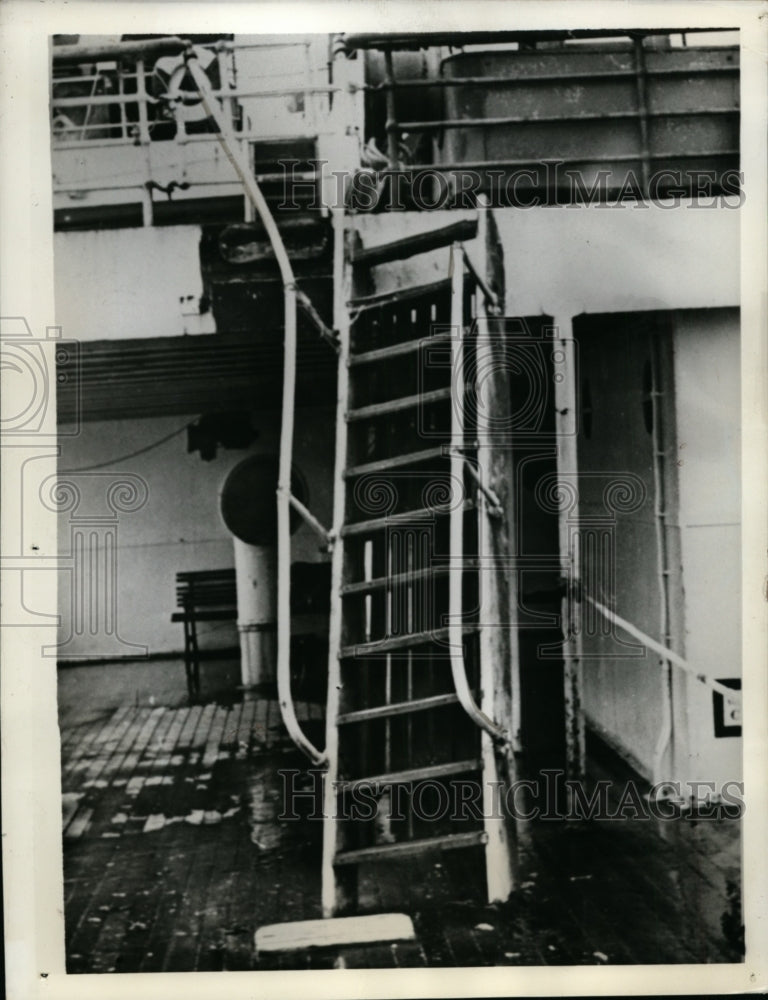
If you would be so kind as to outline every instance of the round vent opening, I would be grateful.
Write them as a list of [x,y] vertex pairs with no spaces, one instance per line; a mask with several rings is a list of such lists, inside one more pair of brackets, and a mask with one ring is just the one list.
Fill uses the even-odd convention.
[[[277,455],[255,455],[247,458],[234,467],[226,478],[221,491],[220,502],[221,515],[227,528],[235,537],[248,544],[260,546],[275,545],[277,538],[276,489],[278,480],[279,460]],[[291,479],[291,489],[294,496],[304,504],[308,504],[308,489],[303,475],[294,467]],[[291,533],[295,532],[301,522],[299,516],[292,510],[291,515]]]

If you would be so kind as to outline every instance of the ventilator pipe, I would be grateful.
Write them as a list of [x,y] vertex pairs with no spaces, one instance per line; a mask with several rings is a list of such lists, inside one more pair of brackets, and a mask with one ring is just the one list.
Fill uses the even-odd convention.
[[277,604],[278,624],[277,647],[277,675],[278,697],[283,721],[293,742],[317,765],[326,763],[326,755],[315,748],[303,732],[297,719],[291,691],[290,668],[290,536],[291,479],[296,369],[297,319],[295,276],[281,235],[244,153],[212,90],[210,83],[197,58],[195,51],[190,47],[185,53],[185,61],[200,93],[204,107],[218,128],[217,137],[251,200],[270,240],[280,272],[284,290],[284,314],[285,318],[282,416],[277,495],[278,568],[277,577]]

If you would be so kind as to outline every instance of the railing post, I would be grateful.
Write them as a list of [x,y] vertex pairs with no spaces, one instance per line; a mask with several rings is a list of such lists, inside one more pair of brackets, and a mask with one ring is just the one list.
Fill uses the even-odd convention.
[[387,153],[390,170],[395,171],[400,168],[399,147],[399,132],[396,118],[395,83],[392,49],[387,48],[384,53],[385,61],[385,73],[387,86],[386,95],[386,104],[387,118],[386,122],[387,140]]
[[144,226],[151,226],[153,222],[153,205],[151,192],[148,182],[152,180],[151,155],[150,144],[151,142],[147,109],[147,98],[145,74],[145,66],[143,58],[139,58],[136,62],[137,103],[139,119],[139,143],[144,151],[144,161],[146,169],[145,183],[142,187],[142,214]]
[[[579,540],[571,531],[573,522],[578,524],[578,499],[570,508],[565,505],[558,506],[558,528],[562,578],[569,581],[569,591],[562,598],[566,763],[567,777],[574,780],[583,779],[585,772],[585,732],[582,702],[583,682],[581,629],[576,627],[577,603],[579,599],[578,587],[581,579]],[[576,361],[571,318],[555,317],[553,331],[558,350],[563,353],[565,378],[561,381],[555,381],[555,412],[557,440],[557,472],[558,482],[578,480],[578,458],[576,438],[570,431],[576,409]]]

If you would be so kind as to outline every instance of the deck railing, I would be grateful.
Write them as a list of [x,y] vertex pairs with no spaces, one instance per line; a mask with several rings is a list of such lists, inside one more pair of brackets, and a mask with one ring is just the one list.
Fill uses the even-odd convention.
[[[183,59],[184,39],[167,39],[100,46],[79,45],[54,46],[51,86],[51,125],[54,177],[54,208],[74,209],[92,205],[141,204],[144,224],[152,223],[154,201],[235,196],[240,192],[239,182],[219,147],[216,125],[205,110]],[[320,180],[315,165],[318,138],[338,127],[329,122],[333,96],[340,88],[331,84],[326,40],[322,36],[298,36],[292,40],[276,38],[221,40],[194,46],[230,130],[250,157],[255,174],[264,182],[282,182],[281,156],[297,161],[291,178],[308,184]]]
[[[203,42],[194,46],[230,129],[250,155],[253,171],[263,184],[286,184],[285,160],[292,160],[290,184],[318,185],[345,172],[373,174],[379,196],[371,200],[370,185],[341,195],[352,209],[473,207],[479,194],[498,206],[638,197],[702,194],[702,177],[709,193],[739,194],[739,55],[737,45],[697,45],[693,34],[686,45],[670,45],[667,35],[552,40],[546,33],[481,49],[471,37],[385,36],[252,36]],[[141,204],[144,223],[151,223],[157,202],[238,196],[238,181],[217,143],[215,131],[181,58],[188,40],[167,38],[102,46],[54,46],[51,102],[55,208],[72,210],[97,205]],[[338,202],[344,187],[334,181],[317,203]],[[417,44],[432,46],[421,60],[411,52]],[[433,180],[424,184],[414,180],[426,172]],[[398,196],[389,206],[386,193],[397,189]]]

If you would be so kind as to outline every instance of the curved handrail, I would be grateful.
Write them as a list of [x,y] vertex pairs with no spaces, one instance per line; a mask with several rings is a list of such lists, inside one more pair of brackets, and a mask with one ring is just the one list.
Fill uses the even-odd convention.
[[[450,662],[454,685],[459,702],[472,721],[494,739],[505,743],[509,741],[508,733],[485,714],[475,702],[467,679],[463,648],[462,609],[463,504],[454,499],[450,512],[449,625]],[[454,244],[451,251],[451,343],[452,347],[451,418],[451,456],[450,471],[452,483],[463,483],[465,461],[461,451],[464,441],[463,291],[464,275],[462,248],[460,244]]]
[[318,750],[305,735],[297,719],[291,691],[290,672],[290,530],[291,484],[296,368],[297,322],[297,291],[293,269],[279,230],[239,143],[224,115],[193,49],[185,52],[185,61],[200,93],[204,107],[218,127],[217,137],[251,200],[268,235],[280,272],[284,290],[284,305],[285,319],[282,415],[277,498],[278,567],[277,604],[278,621],[277,640],[277,674],[278,698],[283,721],[293,742],[318,766],[326,763],[326,754]]

